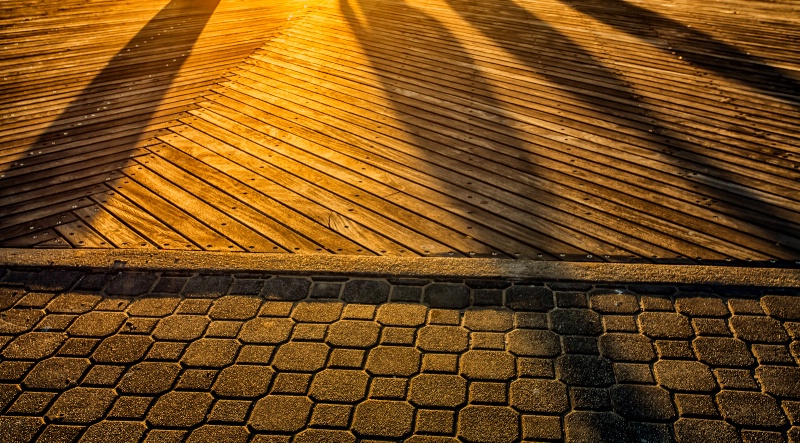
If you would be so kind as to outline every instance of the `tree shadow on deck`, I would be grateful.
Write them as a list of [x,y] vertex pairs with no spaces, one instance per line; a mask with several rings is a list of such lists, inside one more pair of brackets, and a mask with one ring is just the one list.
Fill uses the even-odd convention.
[[[0,197],[23,195],[27,192],[50,189],[49,198],[29,199],[3,207],[4,218],[49,204],[64,202],[89,195],[92,185],[100,185],[113,171],[126,164],[138,144],[155,132],[144,130],[159,119],[171,120],[176,111],[169,109],[159,109],[199,37],[221,0],[172,0],[153,17],[125,45],[30,145],[17,161],[6,170],[0,186]],[[74,77],[66,77],[59,88],[68,87]],[[183,97],[175,106],[182,106],[189,98]]]
[[[723,111],[743,118],[737,123],[717,122],[726,133],[710,134],[713,138],[703,141],[691,133],[687,137],[655,124],[649,140],[666,147],[665,161],[686,167],[685,176],[698,192],[707,196],[708,206],[730,221],[726,226],[760,237],[749,246],[759,260],[773,259],[794,260],[800,258],[800,238],[793,234],[800,224],[800,216],[797,186],[767,182],[734,169],[738,164],[727,165],[707,153],[722,146],[735,156],[773,164],[761,171],[778,179],[798,180],[797,163],[788,159],[800,149],[800,139],[788,132],[773,134],[751,127],[745,111],[736,106],[738,97],[728,95],[728,100],[718,104]],[[624,0],[559,0],[577,11],[648,44],[654,44],[647,39],[654,37],[667,42],[668,46],[657,49],[673,51],[674,56],[684,60],[701,73],[710,72],[747,88],[771,100],[773,118],[786,113],[789,121],[800,119],[800,84],[789,72],[771,65],[769,61],[720,40],[708,33]],[[737,135],[759,137],[759,141],[738,143]],[[748,255],[733,258],[750,260]],[[710,224],[717,224],[716,220],[704,220]],[[763,188],[773,185],[772,190]]]

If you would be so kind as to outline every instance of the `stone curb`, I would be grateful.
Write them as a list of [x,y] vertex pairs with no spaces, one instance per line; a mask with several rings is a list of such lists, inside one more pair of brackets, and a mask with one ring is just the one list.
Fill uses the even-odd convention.
[[104,249],[98,250],[56,250],[0,249],[0,267],[33,267],[84,268],[126,270],[219,272],[250,272],[255,271],[287,274],[322,275],[379,276],[490,278],[514,278],[553,281],[586,281],[616,283],[665,283],[800,288],[800,269],[727,266],[564,262],[475,258],[471,259],[451,258],[412,258],[233,253],[174,251],[151,251]]

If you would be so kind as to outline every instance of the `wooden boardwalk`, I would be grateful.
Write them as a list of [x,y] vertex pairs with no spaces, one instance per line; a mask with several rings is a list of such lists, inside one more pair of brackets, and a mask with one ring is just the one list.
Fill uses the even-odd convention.
[[272,0],[74,1],[5,0],[0,11],[0,247],[154,248],[321,254],[482,257],[615,261],[731,260],[800,261],[800,5],[796,1],[584,0]]

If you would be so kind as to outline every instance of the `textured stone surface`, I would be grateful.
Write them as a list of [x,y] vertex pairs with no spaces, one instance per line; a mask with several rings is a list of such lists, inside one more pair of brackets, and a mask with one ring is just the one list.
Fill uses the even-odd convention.
[[564,412],[569,408],[569,404],[566,385],[556,380],[522,379],[518,379],[510,384],[510,405],[516,409],[525,412],[556,413],[560,414]]
[[654,371],[657,381],[663,386],[669,389],[679,391],[689,391],[708,392],[712,391],[717,387],[709,367],[699,362],[675,360],[662,360],[655,363],[654,367]]
[[[35,292],[24,293],[37,272],[15,274],[12,286],[0,286],[0,434],[41,441],[80,441],[305,442],[405,441],[419,443],[527,441],[658,442],[779,441],[800,436],[800,345],[790,340],[800,336],[800,324],[786,295],[744,299],[729,291],[713,293],[714,287],[635,286],[645,293],[636,295],[623,285],[590,290],[597,285],[484,279],[467,283],[457,278],[434,280],[238,274],[234,277],[159,272],[143,296],[108,296],[101,291],[108,283],[104,273],[93,284],[81,270],[71,289],[59,288],[56,274]],[[432,308],[419,303],[425,288],[455,292],[454,298]],[[417,289],[416,303],[386,302],[381,287],[393,294],[400,287]],[[377,298],[362,291],[363,303],[341,301],[346,287],[379,287]],[[482,306],[476,291],[494,291],[498,305]],[[471,306],[463,310],[442,307],[446,304]]]
[[501,443],[510,443],[518,439],[519,415],[508,407],[471,405],[460,410],[458,419],[460,435],[465,441],[472,442]]
[[411,381],[410,388],[409,399],[411,403],[421,407],[445,407],[454,408],[466,402],[467,398],[466,392],[467,388],[467,384],[465,379],[457,375],[433,374],[423,374],[415,376]]
[[367,400],[356,407],[353,420],[353,429],[357,434],[365,436],[398,438],[411,432],[414,409],[411,405],[405,402],[384,400]]
[[778,427],[786,424],[786,420],[779,406],[775,399],[765,394],[758,392],[730,391],[724,391],[716,394],[716,399],[723,417],[735,424],[756,427]]

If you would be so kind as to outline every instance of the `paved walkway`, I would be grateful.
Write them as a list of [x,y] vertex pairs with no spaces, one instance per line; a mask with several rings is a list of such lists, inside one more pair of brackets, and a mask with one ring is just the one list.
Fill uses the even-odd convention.
[[567,440],[573,442],[774,442],[800,439],[800,347],[800,302],[796,290],[662,285],[612,285],[496,279],[359,278],[260,274],[206,275],[189,272],[82,271],[6,267],[0,271],[0,433],[4,442],[31,441],[351,442],[355,441],[490,442]]

